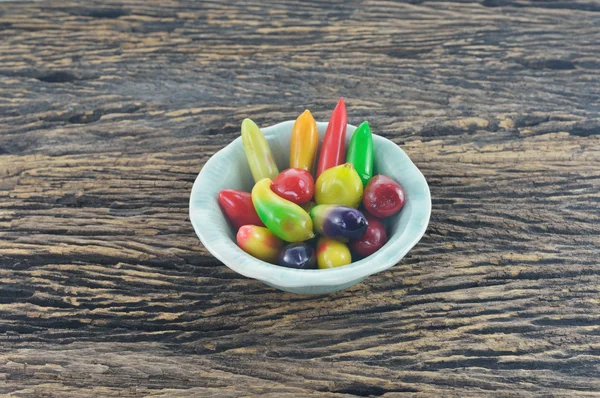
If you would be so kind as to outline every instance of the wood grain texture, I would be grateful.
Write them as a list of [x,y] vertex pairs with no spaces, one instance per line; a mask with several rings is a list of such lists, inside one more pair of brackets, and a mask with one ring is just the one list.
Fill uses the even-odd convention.
[[[600,215],[600,60],[600,4],[593,0],[423,1],[353,0],[342,4],[323,1],[162,1],[60,2],[0,3],[0,395],[21,397],[146,396],[284,397],[385,396],[598,396],[600,392]],[[339,96],[345,96],[352,124],[368,119],[374,131],[400,144],[429,180],[434,209],[428,233],[399,265],[343,292],[315,298],[284,294],[236,274],[212,258],[195,237],[187,216],[190,186],[207,158],[238,136],[241,119],[251,117],[263,126],[294,118],[306,108],[325,121]]]

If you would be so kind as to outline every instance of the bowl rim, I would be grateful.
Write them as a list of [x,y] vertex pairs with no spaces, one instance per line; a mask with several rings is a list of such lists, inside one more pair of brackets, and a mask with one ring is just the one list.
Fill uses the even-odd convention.
[[[230,239],[209,239],[214,233],[207,212],[194,207],[194,203],[201,191],[199,188],[207,178],[207,171],[214,164],[227,157],[236,145],[241,144],[241,137],[237,138],[209,158],[195,179],[190,196],[189,207],[189,217],[197,236],[210,253],[229,268],[242,275],[281,287],[294,288],[310,286],[327,286],[338,285],[362,279],[395,266],[420,240],[428,227],[432,208],[430,191],[425,177],[399,145],[384,137],[373,134],[374,147],[381,145],[392,145],[396,147],[398,154],[407,160],[410,173],[420,179],[424,188],[424,198],[421,204],[426,204],[426,208],[418,208],[418,212],[410,217],[409,221],[418,216],[421,221],[418,229],[410,234],[402,233],[394,239],[390,239],[380,250],[365,258],[342,267],[327,269],[303,270],[283,267],[257,259],[244,252]],[[288,120],[261,129],[266,138],[276,134],[277,130],[289,126],[290,130],[295,120]],[[346,132],[353,133],[356,127],[348,123]],[[319,129],[327,127],[328,122],[317,122]],[[213,200],[217,201],[216,195]]]

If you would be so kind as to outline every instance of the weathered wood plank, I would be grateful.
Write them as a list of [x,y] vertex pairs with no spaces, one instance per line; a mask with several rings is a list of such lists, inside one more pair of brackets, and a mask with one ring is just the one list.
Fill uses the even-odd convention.
[[[19,396],[316,396],[431,396],[532,395],[595,396],[600,392],[600,273],[597,256],[600,245],[600,125],[598,79],[599,5],[594,1],[348,1],[344,5],[321,1],[293,2],[142,1],[80,2],[64,1],[0,4],[0,394]],[[239,134],[239,121],[250,115],[262,126],[294,118],[306,107],[324,121],[340,95],[346,97],[351,124],[369,120],[375,132],[398,142],[424,172],[434,198],[431,225],[422,242],[397,266],[345,291],[317,298],[283,294],[237,275],[211,257],[196,238],[187,218],[189,193],[195,177],[207,159]]]

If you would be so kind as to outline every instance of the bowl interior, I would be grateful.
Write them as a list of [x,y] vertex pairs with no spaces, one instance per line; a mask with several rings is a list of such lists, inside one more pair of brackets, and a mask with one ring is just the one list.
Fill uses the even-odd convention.
[[[229,267],[245,276],[262,280],[275,285],[292,287],[344,283],[367,276],[393,266],[415,245],[424,233],[430,216],[431,204],[428,186],[423,176],[404,152],[395,143],[374,134],[374,164],[375,174],[385,174],[400,183],[406,193],[406,204],[400,213],[386,220],[389,239],[386,245],[374,254],[364,259],[343,267],[325,270],[299,270],[282,267],[261,261],[245,253],[237,246],[234,232],[220,211],[217,200],[218,192],[223,189],[230,188],[250,192],[253,186],[253,180],[246,159],[241,139],[237,137],[232,143],[209,159],[199,175],[193,187],[190,202],[190,217],[196,232],[207,249],[216,257]],[[289,161],[289,145],[293,120],[262,129],[270,146],[280,171],[288,167]],[[320,142],[323,138],[327,123],[318,123]],[[356,127],[348,125],[346,140],[348,143]]]

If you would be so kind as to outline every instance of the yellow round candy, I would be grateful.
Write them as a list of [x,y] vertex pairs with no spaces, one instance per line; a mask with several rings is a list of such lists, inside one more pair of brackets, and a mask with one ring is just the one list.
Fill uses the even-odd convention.
[[363,184],[358,174],[351,163],[348,163],[325,170],[318,178],[315,185],[315,197],[316,203],[320,205],[325,204],[334,204],[357,208],[361,202],[363,191]]
[[334,268],[352,263],[351,254],[346,244],[326,237],[321,237],[318,242],[317,247],[317,258],[318,268],[321,269]]

